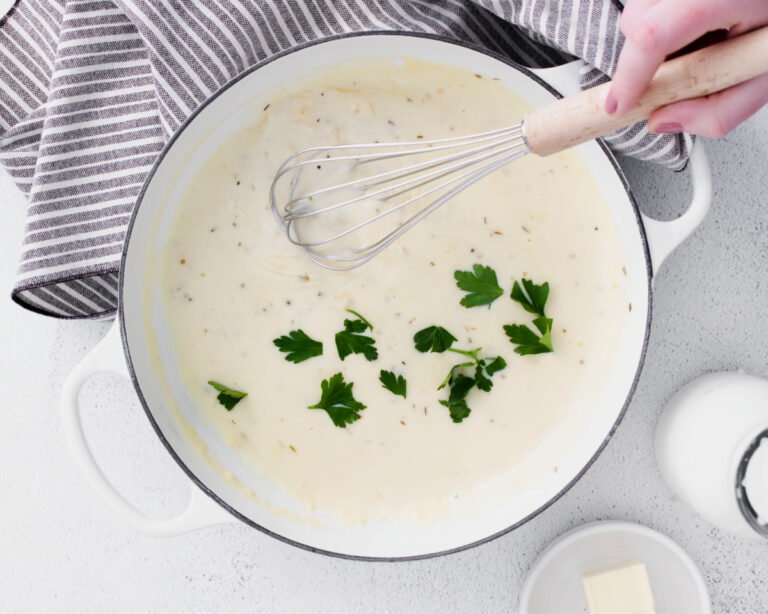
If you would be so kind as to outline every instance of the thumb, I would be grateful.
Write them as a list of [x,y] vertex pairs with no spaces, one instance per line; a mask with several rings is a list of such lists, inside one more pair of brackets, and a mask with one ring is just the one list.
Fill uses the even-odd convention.
[[757,111],[768,102],[768,73],[756,78],[712,95],[671,104],[655,111],[648,120],[648,127],[651,132],[660,134],[684,132],[714,138],[721,138]]

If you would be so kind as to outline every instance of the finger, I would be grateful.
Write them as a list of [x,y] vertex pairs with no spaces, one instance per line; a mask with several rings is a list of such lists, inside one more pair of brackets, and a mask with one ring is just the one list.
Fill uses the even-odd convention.
[[622,115],[627,111],[632,108],[648,85],[659,66],[663,62],[664,56],[651,56],[638,46],[627,41],[623,47],[605,104],[605,110],[610,114]]
[[621,14],[620,21],[622,25],[625,21],[630,21],[646,12],[649,8],[663,0],[629,0],[626,4]]
[[733,24],[729,31],[729,37],[735,37],[752,30],[760,26],[765,25],[768,20],[768,3],[763,0],[741,0],[742,7],[735,9],[740,16],[739,22]]
[[707,97],[698,98],[669,105],[654,112],[649,119],[648,127],[651,132],[660,133],[672,133],[685,132],[713,138],[719,138],[726,135],[734,128],[756,112],[768,102],[768,74],[767,74]]
[[667,55],[697,39],[702,34],[708,31],[729,27],[733,19],[729,14],[726,3],[715,0],[661,0],[642,13],[630,13],[629,18],[620,22],[625,37],[625,41],[605,106],[607,112],[621,115],[634,106],[642,93],[647,87],[656,71]]

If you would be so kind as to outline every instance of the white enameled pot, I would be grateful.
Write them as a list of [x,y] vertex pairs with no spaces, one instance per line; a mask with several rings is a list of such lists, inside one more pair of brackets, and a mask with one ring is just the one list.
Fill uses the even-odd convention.
[[[217,439],[186,395],[175,361],[163,306],[147,279],[166,238],[173,214],[191,177],[219,145],[254,119],[254,110],[262,108],[273,91],[338,61],[362,57],[411,58],[454,65],[500,79],[530,103],[540,106],[557,96],[552,86],[565,93],[574,90],[578,66],[569,66],[532,72],[479,49],[431,36],[388,33],[341,35],[283,53],[239,76],[198,109],[168,143],[146,181],[128,231],[121,268],[119,320],[108,335],[71,373],[63,389],[63,413],[69,447],[90,482],[118,515],[144,533],[157,536],[174,535],[216,523],[240,520],[293,544],[325,553],[358,558],[395,559],[431,556],[472,546],[515,528],[551,504],[581,476],[610,438],[627,406],[642,365],[649,331],[652,279],[665,257],[693,231],[707,213],[711,195],[709,169],[701,145],[696,145],[690,161],[694,192],[690,207],[679,219],[669,222],[654,221],[640,214],[618,165],[603,144],[593,141],[577,148],[613,212],[624,247],[632,311],[612,372],[605,374],[605,389],[581,431],[574,434],[556,472],[481,516],[442,522],[429,527],[397,524],[338,525],[319,514],[309,523],[275,509],[285,505],[268,481],[241,466],[224,442]],[[158,521],[145,517],[121,496],[100,472],[83,437],[78,408],[78,392],[85,379],[104,369],[130,376],[153,427],[171,454],[194,483],[189,508],[176,518]],[[253,497],[222,475],[221,468],[231,472],[259,496]],[[205,442],[206,454],[192,440],[198,437]]]

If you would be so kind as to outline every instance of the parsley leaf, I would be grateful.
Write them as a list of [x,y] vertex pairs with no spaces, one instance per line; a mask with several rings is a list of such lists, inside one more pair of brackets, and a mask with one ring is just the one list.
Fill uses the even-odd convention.
[[[440,390],[446,386],[450,386],[449,400],[439,400],[441,404],[448,407],[451,418],[456,424],[464,420],[472,412],[465,399],[474,386],[485,392],[489,392],[493,385],[491,378],[493,374],[505,368],[507,363],[503,358],[499,357],[479,359],[478,355],[481,349],[469,350],[457,350],[450,348],[454,352],[471,357],[472,362],[465,362],[454,365],[438,388]],[[475,367],[475,378],[471,377],[460,372],[464,367]]]
[[511,343],[518,345],[514,351],[520,355],[527,355],[553,352],[553,348],[551,338],[551,333],[552,319],[542,317],[534,319],[533,323],[540,332],[541,336],[538,335],[527,326],[514,324],[503,326],[504,330],[509,338]]
[[285,359],[290,362],[299,363],[313,357],[322,355],[323,351],[323,344],[310,338],[303,330],[293,330],[287,334],[273,340],[274,345],[282,352],[286,353]]
[[[347,309],[346,311],[356,316],[360,321],[364,323],[366,327],[372,331],[373,327],[371,323],[359,313],[351,309]],[[361,330],[365,330],[364,328]]]
[[396,376],[393,372],[382,370],[380,372],[380,380],[384,388],[396,395],[403,396],[401,397],[406,398],[406,392],[407,384],[405,378],[401,375]]
[[459,373],[452,379],[450,392],[448,400],[439,400],[440,404],[448,407],[450,416],[454,423],[460,423],[472,412],[466,402],[466,397],[475,384],[475,379]]
[[347,311],[359,318],[354,320],[344,319],[344,330],[335,334],[335,341],[339,357],[343,361],[349,354],[363,354],[368,361],[374,361],[378,356],[378,352],[375,346],[375,340],[371,337],[360,334],[364,332],[368,329],[373,330],[372,325],[362,316],[356,312],[348,309]]
[[462,355],[466,356],[470,358],[474,361],[478,361],[478,355],[482,348],[477,348],[473,350],[462,350],[453,348],[449,348],[449,351]]
[[416,349],[420,352],[430,352],[441,353],[450,348],[453,342],[457,341],[457,338],[444,328],[440,326],[433,325],[418,331],[414,336],[414,341]]
[[488,392],[492,389],[493,385],[491,378],[495,373],[506,368],[506,361],[501,357],[480,359],[477,363],[475,374],[476,386],[483,391]]
[[551,334],[553,320],[545,316],[545,308],[549,293],[549,282],[538,285],[529,280],[522,278],[522,286],[515,280],[510,297],[520,304],[525,310],[539,316],[532,322],[541,335],[538,335],[527,326],[515,324],[504,326],[504,330],[512,343],[517,345],[515,352],[521,355],[548,353],[553,351]]
[[471,358],[472,362],[465,362],[454,365],[438,388],[440,390],[452,382],[460,368],[475,366],[478,360],[478,355],[482,348],[477,348],[473,350],[463,350],[452,348],[448,348],[449,351]]
[[341,371],[327,380],[323,380],[321,384],[321,399],[317,404],[307,407],[311,409],[321,409],[327,412],[333,423],[340,428],[346,428],[346,425],[356,421],[360,418],[359,412],[365,409],[365,405],[355,400],[352,393],[353,383],[345,383]]
[[533,320],[533,323],[542,335],[539,342],[543,345],[548,348],[550,352],[553,351],[551,336],[553,319],[542,316]]
[[546,282],[540,285],[535,285],[532,281],[522,278],[522,286],[515,280],[511,294],[511,299],[517,302],[528,312],[541,316],[545,316],[545,307],[549,293],[549,283]]
[[473,272],[467,271],[455,271],[454,274],[458,288],[469,293],[461,299],[460,304],[466,308],[483,305],[490,304],[503,294],[503,290],[498,283],[496,272],[490,267],[479,264],[473,265]]
[[460,368],[473,366],[477,363],[471,362],[466,362],[464,363],[460,363],[453,366],[446,377],[438,387],[437,389],[441,390],[455,380],[455,379]]
[[471,411],[464,398],[450,399],[448,401],[440,399],[439,403],[447,407],[448,407],[450,416],[454,423],[461,423],[464,419],[470,415]]
[[213,381],[208,381],[207,383],[219,392],[217,399],[221,405],[225,407],[227,411],[231,411],[242,399],[248,395],[248,393],[235,390],[217,382]]

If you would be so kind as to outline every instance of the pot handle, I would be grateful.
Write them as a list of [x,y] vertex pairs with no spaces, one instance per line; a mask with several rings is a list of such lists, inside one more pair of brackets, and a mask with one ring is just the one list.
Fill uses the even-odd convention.
[[168,537],[182,534],[220,523],[233,522],[234,518],[196,486],[191,484],[191,497],[187,508],[176,517],[168,519],[153,519],[140,512],[121,495],[104,474],[94,459],[83,433],[79,403],[79,393],[82,386],[90,377],[99,372],[112,372],[128,378],[129,374],[124,360],[118,322],[116,320],[106,335],[80,362],[68,375],[63,386],[61,396],[61,407],[65,438],[72,457],[88,481],[112,511],[124,521],[138,531],[152,537]]
[[[702,222],[709,210],[712,196],[712,184],[709,163],[702,141],[698,139],[690,151],[689,164],[691,174],[692,194],[689,207],[679,218],[669,221],[659,221],[641,213],[651,259],[652,270],[655,277],[664,261]],[[579,76],[581,68],[586,65],[581,59],[556,67],[530,70],[565,96],[580,91]]]
[[711,172],[707,156],[701,138],[694,143],[689,156],[689,165],[691,174],[692,194],[689,207],[681,216],[674,220],[668,221],[659,221],[641,213],[641,217],[646,234],[654,277],[658,274],[659,269],[668,256],[697,228],[704,219],[709,211],[712,195],[712,185]]

